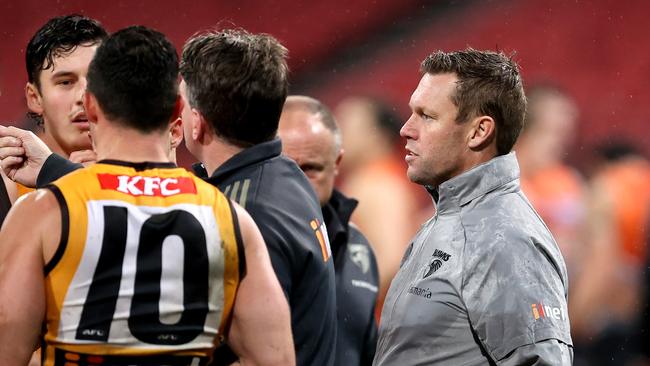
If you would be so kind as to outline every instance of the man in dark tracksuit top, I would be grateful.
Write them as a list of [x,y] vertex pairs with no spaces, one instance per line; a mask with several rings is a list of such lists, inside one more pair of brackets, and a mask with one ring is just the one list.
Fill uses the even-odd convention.
[[306,178],[294,162],[281,155],[281,142],[275,139],[281,112],[288,90],[286,55],[288,51],[270,35],[248,33],[243,30],[226,30],[200,34],[190,39],[184,46],[180,70],[182,78],[180,89],[184,104],[182,116],[186,147],[202,163],[210,176],[209,181],[223,190],[226,195],[241,203],[250,213],[260,230],[268,247],[274,269],[289,302],[297,365],[334,365],[336,337],[335,314],[336,308],[334,268],[326,230],[315,194]]
[[322,209],[332,248],[336,275],[338,334],[337,332],[336,365],[371,365],[375,353],[377,338],[377,330],[374,312],[379,282],[379,277],[376,260],[373,251],[365,237],[354,224],[349,222],[350,217],[358,203],[355,199],[350,199],[334,189],[331,199]]
[[349,223],[350,217],[357,205],[357,201],[346,197],[334,189],[334,182],[343,153],[341,146],[341,134],[334,118],[328,108],[313,98],[302,96],[289,96],[285,102],[279,125],[278,134],[282,140],[284,154],[296,161],[309,179],[319,198],[332,248],[336,275],[338,328],[336,354],[336,365],[370,365],[375,353],[377,334],[374,313],[379,280],[376,260],[367,240],[355,226]]
[[[335,330],[333,313],[334,297],[330,290],[335,286],[332,274],[332,259],[324,263],[322,251],[315,231],[309,224],[315,220],[319,223],[316,230],[323,230],[323,220],[312,188],[304,175],[293,161],[281,155],[282,146],[278,139],[247,148],[221,165],[209,178],[203,166],[194,165],[195,173],[217,187],[248,211],[258,226],[267,245],[274,269],[289,301],[291,310],[293,331],[299,365],[324,364],[323,357],[313,357],[320,354],[319,348],[333,346],[334,338],[312,328],[321,326]],[[299,357],[309,353],[315,355],[308,359]],[[228,351],[220,350],[222,356]]]
[[[329,242],[318,201],[307,179],[294,162],[280,155],[282,149],[280,141],[275,139],[279,118],[288,91],[286,56],[286,49],[270,36],[250,34],[244,31],[226,30],[194,36],[185,44],[182,55],[180,92],[183,100],[182,118],[186,145],[189,151],[203,163],[203,170],[198,173],[248,210],[261,231],[268,248],[272,264],[290,304],[297,365],[334,365],[336,340],[336,299],[334,269]],[[52,153],[38,175],[38,185],[57,178],[76,166]],[[219,363],[228,352],[222,348],[216,359]]]

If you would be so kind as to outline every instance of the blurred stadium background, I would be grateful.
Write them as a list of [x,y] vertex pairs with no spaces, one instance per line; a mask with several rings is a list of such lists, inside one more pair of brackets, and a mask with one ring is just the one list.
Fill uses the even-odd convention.
[[[576,365],[650,365],[648,298],[650,279],[646,249],[650,220],[650,165],[645,159],[607,164],[598,159],[596,147],[609,146],[616,155],[619,141],[626,141],[648,156],[650,149],[647,104],[650,99],[650,50],[648,18],[650,2],[641,0],[426,0],[265,0],[214,1],[124,0],[101,1],[79,0],[3,0],[0,4],[0,123],[32,128],[25,116],[24,86],[27,78],[24,63],[25,46],[34,32],[51,17],[77,12],[100,20],[110,32],[134,24],[148,25],[166,34],[178,48],[195,32],[213,27],[241,26],[249,31],[271,33],[289,49],[291,74],[290,94],[304,94],[318,98],[334,109],[348,96],[367,95],[385,101],[403,122],[409,117],[408,100],[419,79],[419,62],[433,51],[467,48],[502,50],[519,62],[526,85],[551,82],[571,96],[579,111],[578,124],[562,157],[571,169],[577,168],[585,179],[575,178],[576,191],[568,192],[566,182],[544,187],[549,202],[544,202],[544,192],[537,192],[539,201],[533,203],[557,237],[570,269],[571,282],[570,309],[576,347]],[[568,203],[579,208],[574,222],[553,222],[553,213],[566,220]],[[431,214],[428,198],[417,195],[423,217]],[[194,159],[182,148],[179,154],[179,164],[188,168]],[[541,174],[527,182],[555,183]],[[419,214],[399,214],[418,224],[422,221]],[[384,196],[396,196],[393,190]],[[635,238],[626,242],[625,235]],[[530,198],[536,196],[525,190]]]
[[[647,40],[648,32],[647,15],[650,11],[650,3],[645,1],[598,0],[594,1],[532,0],[451,1],[447,0],[367,0],[353,1],[337,0],[197,1],[139,0],[90,1],[86,0],[43,1],[37,0],[3,0],[0,6],[0,120],[22,124],[25,109],[23,90],[26,77],[24,69],[24,49],[31,35],[50,17],[75,12],[99,19],[110,31],[134,24],[151,26],[165,33],[180,48],[185,40],[195,32],[219,24],[240,26],[254,32],[267,32],[280,39],[290,51],[291,93],[304,93],[321,99],[331,107],[347,95],[363,93],[379,97],[396,106],[401,116],[406,119],[408,99],[419,78],[418,62],[435,49],[451,50],[468,46],[481,49],[496,49],[516,53],[515,58],[521,65],[526,83],[551,80],[574,96],[581,112],[577,139],[569,156],[574,163],[583,163],[593,145],[614,137],[628,137],[646,152],[650,151],[645,103],[650,97],[650,44]],[[189,163],[184,155],[181,163]]]

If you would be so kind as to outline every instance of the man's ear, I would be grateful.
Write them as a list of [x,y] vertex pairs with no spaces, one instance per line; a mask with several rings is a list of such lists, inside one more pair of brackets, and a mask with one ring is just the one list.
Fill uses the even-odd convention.
[[90,123],[96,123],[98,118],[98,106],[96,98],[93,94],[86,90],[84,94],[84,107],[87,118]]
[[342,148],[340,148],[337,156],[335,162],[335,168],[334,175],[338,177],[340,165],[344,154],[344,149]]
[[191,131],[193,140],[201,142],[202,144],[206,143],[205,139],[210,137],[210,124],[198,110],[191,108]]
[[470,127],[468,139],[468,146],[473,150],[481,150],[489,146],[492,142],[496,140],[496,124],[493,118],[489,116],[479,116],[470,121]]
[[43,113],[42,98],[38,89],[35,84],[27,83],[25,87],[25,95],[27,103],[28,109],[32,112],[42,116]]
[[182,127],[183,122],[181,118],[177,118],[170,123],[169,132],[170,130],[170,140],[172,148],[177,148],[181,143],[183,139],[183,125]]

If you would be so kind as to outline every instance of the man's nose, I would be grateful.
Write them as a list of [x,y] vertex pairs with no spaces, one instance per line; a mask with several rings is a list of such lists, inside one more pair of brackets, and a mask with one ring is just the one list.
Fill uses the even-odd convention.
[[412,114],[409,119],[404,123],[400,130],[400,135],[404,138],[411,139],[415,138],[415,132],[416,132],[414,128],[413,123],[414,116]]
[[87,86],[87,82],[85,78],[80,78],[79,82],[77,83],[77,87],[76,94],[77,92],[76,98],[76,102],[79,103],[83,103],[84,96]]

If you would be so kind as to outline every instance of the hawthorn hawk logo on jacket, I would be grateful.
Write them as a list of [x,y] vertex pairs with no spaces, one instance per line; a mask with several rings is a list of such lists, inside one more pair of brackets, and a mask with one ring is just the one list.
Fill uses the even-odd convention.
[[425,269],[425,273],[422,279],[424,279],[430,276],[442,267],[443,263],[450,259],[451,255],[439,249],[435,249],[434,253],[432,254],[432,258]]

